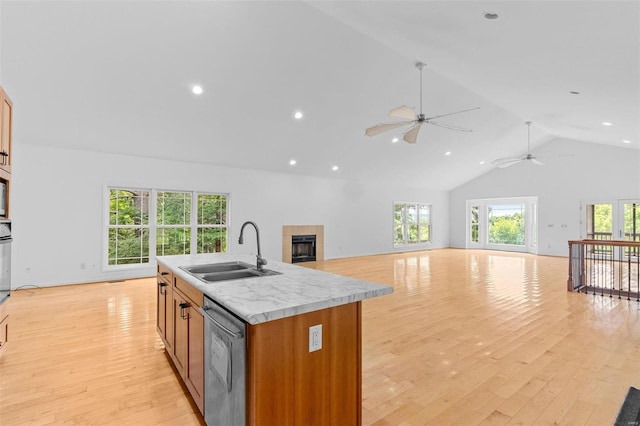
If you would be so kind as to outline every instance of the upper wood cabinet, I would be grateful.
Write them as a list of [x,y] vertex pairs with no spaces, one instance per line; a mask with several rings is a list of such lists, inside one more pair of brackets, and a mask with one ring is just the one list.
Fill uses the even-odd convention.
[[[5,91],[0,86],[0,170],[7,173],[11,173],[12,136],[12,127],[13,105],[11,100]],[[0,178],[8,180],[8,176],[4,176],[4,173],[0,173]]]

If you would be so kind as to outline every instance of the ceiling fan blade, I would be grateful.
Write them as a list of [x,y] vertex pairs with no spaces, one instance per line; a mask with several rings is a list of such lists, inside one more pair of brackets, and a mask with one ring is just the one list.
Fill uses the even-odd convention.
[[384,123],[376,125],[366,129],[365,132],[366,135],[371,137],[390,130],[413,123],[410,121],[403,121],[405,122],[389,123]]
[[541,162],[535,158],[532,158],[531,160],[534,164],[543,166],[545,164]]
[[392,117],[402,118],[410,120],[416,120],[417,118],[416,114],[415,113],[412,108],[404,105],[391,110],[388,114],[388,115]]
[[470,111],[479,109],[481,107],[474,107],[476,108],[472,108],[455,112],[444,114],[426,118],[426,121],[429,121],[433,119],[444,117],[452,115]]
[[523,161],[523,159],[513,158],[502,158],[492,161],[493,165],[499,168],[505,168]]
[[428,122],[428,123],[436,126],[458,131],[465,132],[472,132],[472,130],[454,126],[447,124],[430,121],[426,121],[424,122]]
[[421,122],[418,122],[410,129],[406,132],[405,132],[402,139],[409,143],[415,143],[420,129],[422,124]]

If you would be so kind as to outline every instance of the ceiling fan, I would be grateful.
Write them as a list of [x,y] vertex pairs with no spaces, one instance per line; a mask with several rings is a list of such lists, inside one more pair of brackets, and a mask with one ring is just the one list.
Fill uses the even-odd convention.
[[531,121],[524,122],[528,126],[527,133],[528,146],[527,149],[527,154],[525,157],[517,158],[501,158],[497,159],[492,162],[493,165],[499,168],[505,168],[518,163],[522,161],[530,161],[534,164],[539,165],[544,165],[544,163],[540,162],[537,158],[530,153],[530,127],[532,123]]
[[412,125],[403,135],[403,140],[409,143],[415,143],[421,126],[426,123],[453,130],[465,132],[471,132],[472,130],[432,121],[432,120],[473,110],[479,109],[480,107],[473,108],[426,118],[422,111],[422,71],[426,64],[418,61],[415,65],[420,71],[420,112],[417,116],[412,108],[404,105],[391,110],[388,114],[390,117],[403,118],[409,121],[404,121],[379,124],[366,129],[365,134],[370,137],[403,126]]

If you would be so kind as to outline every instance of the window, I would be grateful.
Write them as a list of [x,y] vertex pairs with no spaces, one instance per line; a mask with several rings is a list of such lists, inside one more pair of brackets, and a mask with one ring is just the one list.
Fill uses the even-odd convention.
[[191,226],[191,192],[172,192],[158,191],[156,198],[157,202],[156,219],[157,226],[156,241],[156,254],[160,256],[164,255],[191,254]]
[[430,204],[408,203],[395,203],[394,205],[394,246],[400,246],[414,244],[421,244],[430,243],[431,239]]
[[188,191],[162,191],[147,189],[108,188],[109,198],[109,222],[107,226],[107,266],[126,265],[147,265],[154,260],[155,256],[200,253],[227,252],[227,224],[228,196],[224,194],[199,193]]
[[466,248],[476,248],[536,253],[538,249],[537,222],[537,197],[516,197],[512,198],[475,200],[467,200],[466,207],[467,211]]
[[479,206],[475,205],[471,206],[470,213],[471,214],[470,219],[470,229],[471,233],[470,238],[471,242],[476,244],[480,242],[479,235]]
[[110,192],[109,203],[108,247],[107,265],[142,264],[149,262],[149,190],[112,189]]
[[488,244],[512,245],[525,246],[525,204],[492,204],[488,206]]
[[227,244],[227,199],[226,195],[212,194],[198,194],[197,227],[197,253],[226,252]]

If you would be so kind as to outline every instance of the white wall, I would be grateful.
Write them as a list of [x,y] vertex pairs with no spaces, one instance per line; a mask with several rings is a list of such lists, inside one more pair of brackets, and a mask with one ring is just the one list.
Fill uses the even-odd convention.
[[533,152],[546,166],[538,166],[528,162],[522,162],[504,169],[496,169],[450,192],[450,242],[452,247],[465,247],[465,224],[466,218],[465,203],[467,199],[499,198],[504,197],[538,196],[538,220],[539,254],[568,256],[568,240],[580,239],[581,204],[586,200],[608,200],[640,198],[640,152],[636,150],[560,139],[554,139]]
[[14,229],[12,272],[12,287],[31,285],[43,286],[111,280],[155,274],[153,268],[124,272],[105,272],[101,271],[103,247],[103,187],[107,185],[175,190],[192,190],[230,193],[230,253],[255,253],[255,239],[250,231],[243,246],[236,244],[240,226],[246,220],[254,220],[260,227],[263,255],[268,259],[281,260],[282,225],[324,224],[325,228],[325,258],[333,258],[393,252],[392,236],[393,200],[426,202],[433,204],[433,248],[447,247],[449,223],[448,196],[446,192],[403,187],[388,183],[360,183],[336,179],[327,179],[226,168],[207,165],[48,147],[14,142],[11,212]]

